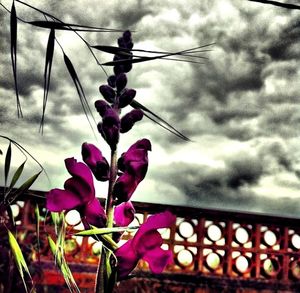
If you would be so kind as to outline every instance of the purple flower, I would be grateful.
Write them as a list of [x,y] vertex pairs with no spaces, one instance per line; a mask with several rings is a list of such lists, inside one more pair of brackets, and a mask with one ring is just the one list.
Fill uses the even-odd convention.
[[105,111],[105,112],[103,116],[103,122],[98,124],[98,130],[109,145],[113,151],[114,151],[119,140],[120,122],[119,116],[118,115],[114,109],[110,108]]
[[103,208],[95,197],[95,191],[93,181],[93,177],[89,168],[84,164],[73,158],[69,158],[65,160],[65,164],[68,171],[72,176],[72,177],[65,181],[64,189],[51,189],[46,195],[46,205],[47,209],[53,212],[60,212],[64,210],[70,210],[74,209],[78,210],[82,218],[85,218],[90,224],[95,225],[101,222],[106,222],[106,216]]
[[131,197],[137,186],[144,178],[146,174],[148,167],[148,151],[151,150],[151,142],[147,139],[141,139],[134,144],[129,148],[127,152],[122,154],[118,161],[118,168],[124,172],[117,180],[114,186],[113,192],[114,198],[118,198],[118,202],[123,202],[128,201]]
[[83,143],[82,146],[82,156],[83,160],[89,167],[93,173],[96,179],[100,181],[107,181],[109,178],[109,165],[106,159],[102,155],[101,151],[94,145],[93,144]]
[[134,219],[135,210],[132,203],[129,200],[128,202],[124,202],[119,205],[115,207],[114,212],[114,220],[116,225],[120,227],[125,227],[129,225]]
[[140,227],[139,229],[132,239],[128,240],[124,245],[118,248],[115,252],[115,254],[118,260],[118,280],[126,278],[135,267],[141,258],[149,263],[150,270],[154,273],[161,273],[167,265],[172,262],[172,252],[164,250],[161,247],[163,240],[157,229],[170,227],[171,225],[175,223],[176,217],[168,211],[166,212],[150,216]]

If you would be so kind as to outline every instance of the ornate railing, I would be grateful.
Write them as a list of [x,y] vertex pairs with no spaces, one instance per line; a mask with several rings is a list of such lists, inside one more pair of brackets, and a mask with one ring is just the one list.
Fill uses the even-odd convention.
[[[152,281],[156,282],[157,292],[174,292],[174,287],[191,288],[236,288],[240,287],[253,288],[253,292],[262,288],[271,290],[275,288],[292,292],[300,292],[300,219],[286,218],[255,214],[161,205],[136,202],[134,205],[137,212],[134,226],[141,223],[150,215],[168,209],[177,216],[176,226],[160,231],[164,240],[163,247],[171,249],[174,253],[174,263],[168,266],[163,275],[154,275],[149,272],[146,263],[140,262],[136,272],[137,278],[124,282],[120,288],[120,292],[148,292],[146,288]],[[68,236],[66,242],[66,258],[69,263],[80,288],[93,289],[96,266],[98,262],[99,244],[91,237],[84,237],[74,236],[73,232],[82,229],[79,216],[70,211],[66,216]],[[39,257],[42,268],[42,272],[36,280],[40,287],[64,285],[64,281],[53,265],[53,257],[49,251],[46,235],[54,233],[50,215],[40,202],[40,233],[39,237],[40,249]],[[19,201],[12,209],[19,228],[21,240],[34,248],[30,257],[34,262],[38,262],[37,247],[36,221],[34,211],[37,201]],[[140,290],[130,291],[128,286],[133,282]],[[125,233],[124,239],[132,238],[132,233]],[[142,279],[144,282],[134,282]],[[29,192],[38,194],[42,192]],[[186,290],[181,292],[194,292]]]

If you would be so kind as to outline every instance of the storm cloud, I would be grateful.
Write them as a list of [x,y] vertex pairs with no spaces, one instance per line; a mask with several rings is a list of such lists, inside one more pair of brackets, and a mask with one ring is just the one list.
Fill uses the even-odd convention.
[[[187,63],[164,60],[156,60],[146,63],[136,64],[128,76],[129,86],[137,90],[137,100],[165,119],[190,138],[193,142],[185,142],[146,119],[138,123],[129,134],[122,137],[119,149],[120,154],[139,138],[146,137],[152,141],[153,151],[149,154],[150,160],[148,175],[136,191],[133,200],[149,201],[203,207],[252,211],[299,216],[300,160],[300,142],[299,138],[300,120],[299,102],[300,98],[300,37],[299,12],[242,0],[206,1],[152,1],[142,0],[120,1],[101,1],[89,0],[84,2],[84,14],[81,1],[29,1],[36,7],[52,14],[66,22],[103,27],[134,30],[133,38],[136,48],[160,51],[177,51],[209,44],[206,52],[199,53],[202,64]],[[16,119],[16,102],[10,56],[9,14],[1,6],[1,53],[0,57],[2,74],[0,80],[0,133],[18,141],[37,157],[48,171],[51,179],[51,185],[43,177],[34,187],[44,190],[62,185],[67,175],[64,169],[64,158],[73,156],[80,158],[80,144],[86,141],[97,144],[109,158],[107,147],[100,136],[95,139],[83,112],[74,84],[65,66],[59,45],[55,43],[55,50],[45,123],[44,135],[39,134],[43,94],[43,80],[46,46],[49,31],[18,22],[18,79],[24,119]],[[98,87],[106,82],[106,76],[82,41],[73,32],[57,32],[56,37],[75,67],[96,120],[99,119],[93,105],[94,101],[100,98]],[[81,33],[91,45],[115,45],[120,33]],[[27,21],[42,19],[40,14],[16,3],[17,14]],[[95,51],[96,57],[103,62],[112,60],[110,55]],[[5,151],[7,143],[1,139],[0,148]],[[8,9],[11,5],[11,0],[1,1]],[[111,68],[106,68],[107,72],[111,74]]]

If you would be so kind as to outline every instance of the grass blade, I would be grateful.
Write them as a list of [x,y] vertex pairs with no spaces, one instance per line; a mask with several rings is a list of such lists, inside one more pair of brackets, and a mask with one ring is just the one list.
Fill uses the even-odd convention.
[[35,209],[36,225],[37,241],[37,249],[38,259],[40,262],[40,220],[41,220],[39,208],[39,207],[37,203]]
[[96,45],[91,47],[101,51],[112,54],[117,54],[123,56],[131,56],[130,51],[129,49],[125,48],[124,48],[113,46]]
[[261,3],[265,4],[269,4],[280,7],[290,9],[295,9],[300,10],[300,6],[295,4],[284,3],[276,1],[262,0],[247,0],[249,1]]
[[96,139],[96,136],[88,115],[89,114],[90,114],[94,121],[96,123],[95,119],[90,108],[88,103],[83,89],[77,74],[73,65],[71,61],[67,56],[64,52],[64,61],[66,66],[73,81],[80,99],[81,104],[86,117],[91,128]]
[[144,111],[145,116],[162,127],[175,135],[180,138],[186,141],[191,141],[190,139],[180,132],[170,124],[166,121],[150,110],[138,102],[134,100],[130,105],[134,108],[136,109],[140,109]]
[[98,27],[89,26],[74,24],[61,22],[47,21],[32,21],[30,22],[26,22],[29,24],[40,27],[45,28],[59,30],[82,31],[89,32],[123,32],[123,30],[114,29]]
[[[137,57],[137,60],[140,59],[141,61],[135,61],[131,63],[133,63],[142,62],[143,58],[160,58],[163,60],[167,60],[185,62],[190,63],[201,64],[205,64],[202,62],[195,61],[188,59],[182,59],[166,57],[157,56],[153,57],[134,55],[130,52],[136,51],[137,52],[142,52],[167,55],[169,54],[173,55],[173,53],[156,51],[151,51],[136,49],[132,49],[130,50],[126,48],[122,48],[114,46],[105,46],[100,45],[96,46],[92,46],[92,48],[94,48],[110,54],[116,54],[119,56],[121,56],[125,58],[123,60],[119,60],[118,62],[124,63],[125,63],[126,57],[132,58],[133,57]],[[201,59],[208,59],[207,57],[201,56],[197,56],[190,54],[181,52],[177,52],[179,53],[175,55],[180,55],[186,57],[186,58]],[[110,62],[102,64],[103,65],[110,65]],[[208,51],[206,50],[202,50],[204,51],[199,51],[202,53]],[[194,52],[189,52],[192,53],[196,53]],[[112,61],[113,62],[117,62],[117,61]]]
[[32,278],[24,257],[21,250],[19,245],[14,235],[8,230],[8,236],[10,247],[13,253],[15,259],[16,265],[18,269],[24,285],[26,292],[28,292],[28,289],[25,280],[24,272],[26,272],[30,278],[32,283]]
[[5,177],[5,186],[7,186],[7,181],[10,168],[11,160],[11,142],[10,142],[6,153],[5,162],[5,175],[4,173]]
[[48,237],[48,241],[50,249],[52,253],[55,257],[56,264],[60,270],[71,293],[76,292],[80,293],[80,291],[77,285],[70,269],[61,251],[59,250],[57,245],[49,235]]
[[[117,54],[124,57],[124,59],[107,62],[101,65],[107,66],[111,66],[129,64],[138,63],[158,59],[162,59],[178,61],[182,61],[202,64],[202,63],[195,61],[179,59],[169,58],[167,57],[178,55],[188,57],[206,59],[206,57],[190,55],[194,53],[199,53],[206,52],[206,50],[202,51],[202,50],[198,51],[198,49],[213,45],[213,44],[209,44],[181,51],[175,52],[168,52],[150,51],[137,49],[129,50],[128,49],[111,46],[93,46],[93,48],[109,53],[113,54]],[[127,52],[131,51],[142,52],[160,54],[156,56],[144,56],[132,55]],[[125,58],[129,56],[133,56],[137,58]]]
[[130,228],[126,227],[122,227],[104,228],[99,228],[92,226],[91,225],[92,229],[86,230],[81,231],[75,234],[77,236],[83,236],[100,235],[114,233],[119,232],[123,232],[129,230],[139,228],[137,227]]
[[27,191],[36,180],[42,171],[39,171],[39,172],[35,174],[25,181],[16,191],[10,198],[8,201],[8,204],[10,204],[14,202],[20,195]]
[[28,179],[18,188],[18,192],[22,193],[28,190],[31,186],[36,180],[42,171],[40,171]]
[[14,78],[15,88],[17,103],[17,111],[18,117],[23,117],[20,101],[19,94],[17,78],[17,18],[15,6],[13,1],[11,9],[10,23],[11,41],[11,55],[13,74]]
[[46,55],[45,67],[44,74],[44,89],[43,108],[42,117],[40,125],[40,130],[43,134],[43,129],[44,123],[45,113],[47,102],[49,89],[50,83],[51,70],[52,66],[53,55],[55,43],[55,30],[51,29],[48,40]]
[[162,57],[166,57],[170,55],[169,54],[167,55],[160,56],[146,57],[142,57],[130,59],[125,59],[113,61],[108,62],[104,63],[101,64],[104,66],[108,66],[123,65],[137,63],[146,62],[144,61],[149,61],[162,58]]
[[20,177],[23,171],[26,161],[26,159],[18,168],[14,174],[10,184],[9,189],[13,188],[16,183]]

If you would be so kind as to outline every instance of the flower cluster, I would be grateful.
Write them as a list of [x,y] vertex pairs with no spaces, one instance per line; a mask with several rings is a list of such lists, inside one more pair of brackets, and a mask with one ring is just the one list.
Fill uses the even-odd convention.
[[[98,124],[98,131],[113,150],[115,150],[119,140],[119,134],[128,132],[136,122],[140,121],[143,117],[143,111],[139,109],[132,110],[120,118],[119,115],[121,109],[127,106],[132,102],[136,95],[136,91],[130,88],[126,88],[127,82],[127,78],[126,73],[130,71],[132,67],[131,63],[127,62],[114,65],[114,75],[109,76],[107,80],[108,84],[99,86],[99,90],[104,99],[95,101],[95,106],[103,121]],[[118,40],[118,44],[121,49],[129,50],[132,49],[133,45],[130,32],[126,31]],[[119,61],[124,60],[124,56],[117,53],[114,57],[114,61]],[[130,60],[132,57],[132,53],[128,52],[125,59]]]
[[[151,142],[145,138],[137,141],[116,160],[112,159],[110,164],[94,144],[83,142],[81,152],[84,163],[72,158],[65,159],[66,167],[71,176],[64,184],[64,189],[52,189],[47,194],[47,208],[51,211],[56,212],[67,211],[75,209],[80,213],[84,225],[87,229],[92,225],[100,228],[109,226],[112,221],[115,226],[126,227],[133,221],[135,212],[133,205],[130,200],[139,183],[144,179],[148,168],[148,151],[151,151]],[[113,75],[108,78],[106,85],[101,85],[99,89],[104,100],[95,101],[95,107],[102,119],[98,126],[98,131],[111,148],[112,156],[116,155],[116,151],[120,133],[127,133],[135,123],[143,118],[143,110],[135,109],[121,117],[121,110],[132,102],[136,95],[136,91],[127,87],[127,78],[126,73],[130,71],[132,67],[131,62],[116,62]],[[135,267],[140,258],[146,260],[153,272],[160,273],[172,259],[172,252],[161,249],[162,239],[157,229],[161,228],[170,227],[175,220],[175,216],[168,212],[150,216],[140,227],[134,237],[114,251],[118,261],[117,272],[119,280],[126,278]],[[96,197],[93,177],[99,181],[109,181],[109,191],[107,202],[113,204],[107,208],[113,210],[112,214],[103,208]],[[129,61],[133,57],[130,51],[133,46],[130,32],[126,31],[118,41],[119,47],[128,51],[126,57]],[[116,54],[113,61],[124,61],[124,56]],[[120,235],[112,239],[119,240]],[[113,216],[113,222],[109,217]]]

